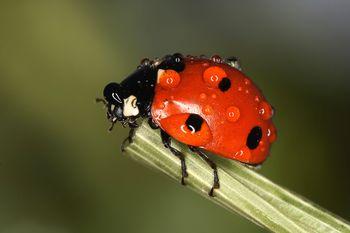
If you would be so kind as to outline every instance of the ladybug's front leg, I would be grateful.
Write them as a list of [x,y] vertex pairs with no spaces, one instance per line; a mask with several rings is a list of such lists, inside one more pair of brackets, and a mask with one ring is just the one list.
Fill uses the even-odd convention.
[[133,123],[129,123],[130,130],[129,133],[128,137],[124,139],[121,145],[121,151],[124,152],[125,150],[125,148],[127,144],[128,142],[129,144],[133,142],[133,138],[135,134],[135,130],[138,126],[139,125],[135,122],[131,122]]
[[213,185],[211,189],[208,194],[212,197],[214,196],[214,189],[218,189],[220,186],[219,179],[218,175],[217,168],[216,164],[211,160],[209,158],[206,154],[197,147],[191,146],[189,146],[190,150],[194,152],[199,155],[202,159],[204,159],[209,166],[213,169],[214,181]]
[[175,148],[171,146],[171,139],[170,135],[168,135],[165,131],[161,130],[161,138],[164,146],[170,150],[172,154],[173,154],[180,159],[181,163],[182,176],[181,183],[183,185],[185,185],[185,177],[189,177],[188,176],[186,169],[185,157],[184,156],[180,151]]

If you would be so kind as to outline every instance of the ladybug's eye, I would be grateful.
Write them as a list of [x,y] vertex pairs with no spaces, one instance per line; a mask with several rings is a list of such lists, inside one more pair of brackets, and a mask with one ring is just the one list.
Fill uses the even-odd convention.
[[120,104],[119,105],[123,103],[123,96],[121,95],[122,91],[122,89],[120,85],[116,83],[111,83],[107,85],[104,90],[104,96],[106,100],[110,103],[116,104]]
[[258,147],[260,141],[262,137],[262,131],[261,127],[255,126],[257,127],[252,128],[247,138],[246,144],[248,148],[252,150]]

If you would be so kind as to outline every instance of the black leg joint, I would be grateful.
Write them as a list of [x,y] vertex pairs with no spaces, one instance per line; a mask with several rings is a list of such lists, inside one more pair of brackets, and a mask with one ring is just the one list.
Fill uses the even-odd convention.
[[175,148],[171,146],[171,137],[165,131],[161,130],[161,138],[164,146],[170,150],[173,155],[180,159],[181,163],[181,169],[182,173],[181,184],[184,185],[185,185],[185,178],[188,177],[187,169],[184,155],[180,151]]
[[217,169],[217,165],[211,160],[210,159],[205,153],[198,148],[193,146],[189,146],[190,150],[194,152],[200,156],[213,170],[213,174],[214,180],[213,185],[211,189],[208,194],[209,196],[214,197],[214,191],[215,189],[219,189],[220,187],[219,179]]

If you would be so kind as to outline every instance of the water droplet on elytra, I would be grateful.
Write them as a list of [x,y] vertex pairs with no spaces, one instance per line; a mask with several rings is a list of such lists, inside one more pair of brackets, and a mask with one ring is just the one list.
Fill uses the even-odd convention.
[[245,156],[246,158],[250,156],[251,153],[249,149],[245,146],[244,147],[240,149],[240,150],[235,153],[236,158],[237,157],[240,157]]
[[231,122],[235,122],[239,119],[240,115],[240,109],[235,106],[231,106],[227,108],[226,112],[226,116],[227,120]]
[[150,65],[150,60],[147,58],[145,58],[141,60],[140,63],[142,66],[146,66]]
[[264,101],[259,104],[259,113],[261,116],[263,120],[267,120],[271,118],[273,115],[273,111],[271,105]]
[[217,63],[221,63],[222,62],[222,58],[218,55],[213,55],[211,58],[211,60]]
[[272,143],[277,139],[277,135],[275,126],[272,123],[271,126],[268,128],[267,133],[268,138],[270,143]]
[[204,114],[209,115],[213,113],[213,108],[209,105],[205,105],[203,109]]
[[207,97],[208,96],[204,93],[201,93],[199,96],[199,97],[201,100],[205,100]]

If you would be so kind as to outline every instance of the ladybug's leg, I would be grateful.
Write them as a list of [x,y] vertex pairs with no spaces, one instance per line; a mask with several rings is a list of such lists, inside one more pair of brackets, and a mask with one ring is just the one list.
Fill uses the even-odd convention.
[[180,151],[171,146],[171,138],[165,131],[161,130],[161,138],[164,146],[170,150],[172,154],[173,154],[180,159],[181,163],[182,176],[181,183],[183,185],[185,185],[185,177],[189,177],[188,176],[186,169],[185,157],[184,156]]
[[139,125],[135,122],[131,122],[133,123],[129,123],[130,130],[129,133],[128,137],[124,139],[121,145],[121,151],[124,152],[125,150],[125,148],[127,144],[128,142],[129,144],[133,142],[133,138],[135,134],[135,130],[138,126]]
[[151,116],[149,119],[148,117],[148,122],[149,126],[153,129],[157,129],[160,127],[152,120]]
[[219,179],[218,175],[217,168],[216,164],[211,160],[209,158],[206,154],[197,147],[191,146],[189,146],[190,150],[196,153],[203,159],[204,159],[207,164],[213,169],[214,179],[214,183],[211,189],[208,194],[213,197],[214,195],[214,189],[218,189],[220,186]]

